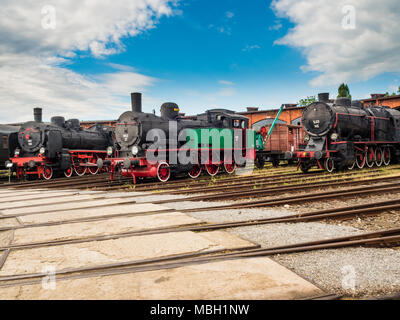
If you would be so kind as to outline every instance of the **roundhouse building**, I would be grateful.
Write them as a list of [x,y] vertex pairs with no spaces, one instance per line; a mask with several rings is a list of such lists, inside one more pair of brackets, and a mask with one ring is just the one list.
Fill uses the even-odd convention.
[[387,106],[393,109],[395,109],[400,110],[400,95],[388,96],[384,94],[371,94],[371,98],[369,98],[362,100],[363,104],[365,107],[378,106]]
[[[259,110],[259,108],[252,107],[248,107],[246,112],[239,112],[239,114],[243,115],[249,118],[250,122],[250,128],[254,125],[260,125],[262,126],[271,124],[279,111],[279,109],[263,110]],[[296,104],[285,104],[285,108],[282,112],[279,118],[278,123],[284,124],[295,125],[301,125],[301,118],[304,107],[297,106]]]

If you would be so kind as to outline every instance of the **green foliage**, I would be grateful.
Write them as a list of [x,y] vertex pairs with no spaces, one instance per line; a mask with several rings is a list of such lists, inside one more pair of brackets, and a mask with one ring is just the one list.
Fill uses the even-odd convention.
[[338,91],[338,98],[352,98],[350,92],[348,85],[344,83],[343,83],[339,86]]
[[392,92],[392,94],[391,94],[388,92],[385,93],[385,95],[386,97],[400,95],[400,87],[399,85],[397,92]]
[[307,98],[303,99],[301,99],[298,103],[299,106],[308,106],[308,105],[317,101],[315,96],[308,96]]

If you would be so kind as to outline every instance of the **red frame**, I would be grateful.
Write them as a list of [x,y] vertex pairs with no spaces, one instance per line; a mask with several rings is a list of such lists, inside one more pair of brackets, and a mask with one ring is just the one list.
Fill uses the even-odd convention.
[[[17,177],[18,179],[25,175],[37,175],[40,180],[43,175],[44,167],[47,166],[54,167],[54,166],[50,159],[41,154],[37,156],[27,157],[23,157],[15,156],[9,159],[16,168]],[[72,167],[79,167],[74,164],[79,163],[79,166],[84,167],[97,167],[97,159],[100,158],[105,159],[107,154],[106,151],[98,150],[68,150],[71,157]],[[34,168],[29,168],[29,162],[33,160],[36,164]],[[23,170],[27,164],[28,166],[29,170]],[[87,162],[83,163],[81,162],[87,160]]]

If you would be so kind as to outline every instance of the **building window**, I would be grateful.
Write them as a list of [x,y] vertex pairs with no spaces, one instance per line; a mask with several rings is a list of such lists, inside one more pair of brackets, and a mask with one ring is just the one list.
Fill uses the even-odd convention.
[[297,118],[292,121],[291,122],[292,126],[293,125],[301,126],[301,117]]

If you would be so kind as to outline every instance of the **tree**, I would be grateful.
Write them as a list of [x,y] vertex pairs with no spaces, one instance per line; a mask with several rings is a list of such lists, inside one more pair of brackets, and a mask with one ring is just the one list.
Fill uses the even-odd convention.
[[339,86],[338,91],[338,98],[352,98],[350,92],[348,85],[344,83],[343,83]]
[[308,96],[308,97],[304,99],[300,99],[300,101],[298,103],[299,106],[308,106],[308,105],[317,101],[315,96]]
[[391,95],[389,92],[387,92],[385,94],[386,97],[400,95],[400,87],[399,85],[397,92],[393,92]]

